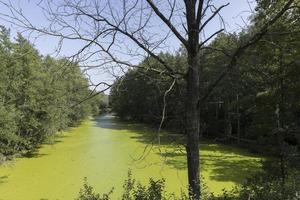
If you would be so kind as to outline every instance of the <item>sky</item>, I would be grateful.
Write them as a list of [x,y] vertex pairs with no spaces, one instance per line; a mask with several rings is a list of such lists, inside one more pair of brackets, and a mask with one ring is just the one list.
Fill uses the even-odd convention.
[[[248,19],[255,6],[254,0],[211,0],[217,5],[221,5],[228,2],[231,3],[221,11],[221,13],[226,23],[226,32],[237,32],[242,30],[248,23]],[[28,35],[28,33],[23,33],[34,45],[42,55],[50,55],[60,57],[68,56],[77,52],[77,51],[85,44],[79,41],[66,41],[62,46],[62,48],[59,54],[54,53],[58,46],[59,39],[57,38],[45,35],[38,38],[32,37],[35,35]],[[37,26],[46,26],[50,23],[45,17],[41,8],[36,5],[42,0],[10,0],[11,3],[20,8],[26,17],[33,24]],[[93,83],[97,84],[99,82],[107,82],[112,83],[115,78],[103,70],[98,68],[87,71]],[[23,30],[1,18],[0,19],[0,25],[3,25],[10,29],[12,38],[16,37],[16,33]],[[220,22],[219,20],[215,20],[208,24],[205,30],[206,35],[213,33],[218,29]],[[180,47],[180,43],[175,37],[171,37],[168,42],[169,46],[169,51],[176,51]],[[167,30],[166,26],[160,25],[153,29],[153,32],[159,33],[164,30]],[[4,6],[0,6],[0,13],[8,14],[9,10]],[[116,7],[120,4],[120,0],[112,0]],[[120,58],[125,60],[129,58],[119,54]],[[160,23],[158,19],[154,19],[153,23]],[[0,0],[4,2],[8,4],[9,0]],[[131,42],[124,40],[126,44]],[[97,88],[100,90],[103,88]]]

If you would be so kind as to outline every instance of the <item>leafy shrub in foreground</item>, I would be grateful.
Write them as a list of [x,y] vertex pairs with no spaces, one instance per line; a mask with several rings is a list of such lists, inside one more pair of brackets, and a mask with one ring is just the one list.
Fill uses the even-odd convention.
[[[123,188],[123,193],[120,199],[123,200],[189,200],[188,196],[182,190],[179,197],[172,193],[167,193],[165,189],[165,180],[163,179],[155,180],[150,177],[148,184],[144,185],[132,178],[132,174],[131,171],[128,171],[128,175],[126,180],[124,181]],[[83,188],[80,190],[78,198],[75,200],[112,200],[111,195],[113,192],[113,188],[109,193],[101,195],[95,192],[92,186],[87,183],[87,179],[85,177]],[[203,199],[208,200],[212,200],[213,195],[209,193],[206,185],[202,185],[201,190],[202,188],[202,195]]]
[[102,196],[94,191],[94,188],[88,184],[87,179],[85,177],[83,186],[80,190],[78,198],[75,200],[110,200],[110,196],[113,192],[113,188],[109,193],[106,194],[103,194]]
[[[300,172],[291,168],[283,183],[282,178],[278,172],[279,168],[270,163],[265,163],[264,171],[258,173],[248,179],[241,187],[228,191],[224,190],[222,195],[216,196],[209,192],[206,185],[202,183],[201,190],[201,200],[300,200]],[[156,180],[150,179],[148,185],[143,185],[132,178],[131,172],[129,170],[128,176],[123,185],[123,193],[120,199],[123,200],[191,200],[183,191],[179,197],[172,193],[167,193],[165,189],[165,179]],[[79,193],[79,197],[75,200],[111,200],[112,189],[109,193],[102,195],[102,196],[94,191],[93,187],[89,186],[86,179],[85,179],[83,187]]]

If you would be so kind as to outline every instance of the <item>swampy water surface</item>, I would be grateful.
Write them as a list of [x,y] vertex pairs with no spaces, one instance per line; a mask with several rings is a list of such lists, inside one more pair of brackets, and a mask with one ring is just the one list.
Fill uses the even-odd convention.
[[[122,192],[122,185],[127,176],[128,170],[131,169],[134,178],[143,183],[147,183],[150,177],[155,179],[164,178],[166,182],[166,188],[168,192],[179,193],[181,189],[185,190],[187,182],[186,162],[184,148],[178,144],[179,136],[162,136],[161,145],[152,145],[154,132],[142,125],[128,124],[119,121],[110,115],[106,115],[93,118],[83,122],[80,126],[58,134],[51,143],[42,145],[38,151],[0,166],[0,200],[71,200],[77,197],[79,191],[82,186],[84,177],[87,177],[89,184],[93,186],[97,192],[103,193],[110,191],[114,187],[113,199],[118,199]],[[206,142],[201,144],[201,173],[210,191],[219,194],[223,188],[229,189],[236,185],[241,184],[247,175],[260,169],[262,159],[244,150],[233,147]]]

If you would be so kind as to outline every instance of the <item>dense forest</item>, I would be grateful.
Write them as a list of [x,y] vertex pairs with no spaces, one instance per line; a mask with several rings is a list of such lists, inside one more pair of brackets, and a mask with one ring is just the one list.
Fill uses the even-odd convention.
[[[201,74],[200,94],[207,92],[202,90],[211,90],[201,105],[200,132],[202,139],[209,138],[219,142],[224,142],[243,146],[260,153],[276,157],[272,162],[265,163],[265,175],[260,174],[249,180],[244,189],[239,195],[238,199],[250,199],[250,196],[243,196],[243,192],[254,193],[253,199],[293,199],[291,194],[297,190],[292,182],[298,179],[293,170],[299,168],[300,136],[300,73],[299,69],[300,45],[299,34],[300,30],[299,11],[295,10],[287,13],[277,22],[261,40],[247,49],[243,55],[236,60],[237,64],[235,68],[230,68],[229,71],[214,89],[207,87],[211,80],[215,80],[226,68],[231,56],[241,43],[249,39],[260,25],[262,17],[270,15],[274,12],[270,1],[258,1],[255,14],[251,16],[251,26],[238,33],[221,33],[211,42],[207,45],[202,47],[199,59],[202,63]],[[164,69],[163,65],[155,58],[149,57],[142,61],[139,68],[130,70],[122,77],[116,80],[111,92],[110,101],[113,110],[120,118],[149,124],[155,127],[159,127],[163,121],[163,128],[181,134],[186,134],[185,122],[186,82],[183,78],[173,83],[172,77],[156,73],[152,69]],[[188,65],[186,49],[182,48],[174,54],[162,53],[158,55],[178,72],[184,72]],[[261,191],[255,187],[260,187]]]
[[[281,135],[286,143],[299,147],[300,107],[299,101],[300,97],[299,61],[300,51],[299,35],[300,29],[299,15],[295,13],[287,13],[270,31],[261,41],[249,48],[239,60],[236,68],[232,69],[210,95],[201,108],[201,122],[200,135],[218,139],[232,139],[264,145],[277,145],[277,138],[273,135]],[[149,69],[154,68],[164,68],[155,58],[149,57],[140,63],[141,68],[129,70],[123,77],[116,80],[110,96],[110,102],[113,110],[120,118],[129,119],[158,126],[161,122],[163,108],[166,106],[163,128],[184,134],[184,112],[185,92],[186,88],[184,79],[176,81],[174,87],[169,91],[173,79],[168,76],[163,76]],[[208,45],[203,47],[199,59],[203,62],[202,77],[202,85],[207,86],[210,80],[214,80],[226,67],[228,60],[228,55],[231,55],[238,45],[249,38],[260,20],[261,15],[265,15],[270,11],[266,9],[267,5],[262,4],[257,8],[258,12],[252,18],[252,26],[239,33],[228,34],[224,33],[220,34]],[[184,72],[187,66],[186,59],[187,55],[185,49],[181,49],[175,54],[160,53],[160,57],[180,72]]]
[[103,96],[99,95],[91,100],[81,102],[90,95],[89,84],[87,79],[83,74],[78,64],[70,62],[66,59],[55,59],[48,56],[41,56],[31,43],[19,34],[13,43],[11,40],[9,30],[1,26],[0,37],[0,121],[0,154],[6,156],[12,155],[16,153],[25,153],[35,148],[40,144],[48,137],[70,126],[74,126],[91,114],[98,114]]

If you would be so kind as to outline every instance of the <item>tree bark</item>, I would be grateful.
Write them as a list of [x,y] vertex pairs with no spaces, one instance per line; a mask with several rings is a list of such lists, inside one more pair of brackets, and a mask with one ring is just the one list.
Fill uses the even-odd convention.
[[199,50],[198,46],[199,44],[199,26],[197,23],[195,15],[195,2],[191,1],[187,1],[187,14],[188,36],[189,37],[188,42],[187,48],[188,58],[188,67],[186,80],[187,84],[186,107],[186,123],[187,145],[186,149],[187,151],[188,177],[190,197],[192,199],[199,200],[200,198],[199,161],[199,132],[200,122],[199,118],[200,114],[199,104],[200,88],[200,65],[198,52]]
[[189,187],[190,196],[194,199],[199,200],[200,198],[200,192],[199,169],[199,117],[199,110],[198,106],[199,94],[199,71],[198,67],[195,62],[196,59],[192,58],[189,58],[189,63],[190,61],[187,80],[187,89],[186,112],[186,123],[187,141],[187,145],[186,149],[187,153],[188,175]]

